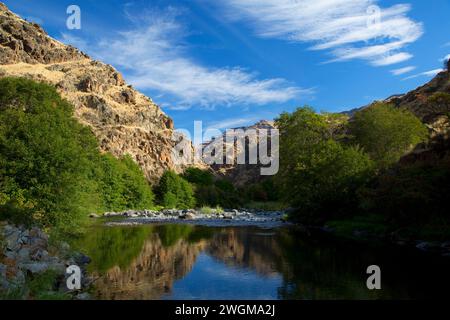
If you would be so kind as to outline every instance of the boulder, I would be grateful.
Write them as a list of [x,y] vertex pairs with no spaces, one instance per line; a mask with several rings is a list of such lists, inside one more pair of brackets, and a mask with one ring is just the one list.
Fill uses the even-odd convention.
[[194,214],[190,212],[186,212],[188,213],[181,214],[179,217],[180,219],[193,220],[197,218],[198,217]]

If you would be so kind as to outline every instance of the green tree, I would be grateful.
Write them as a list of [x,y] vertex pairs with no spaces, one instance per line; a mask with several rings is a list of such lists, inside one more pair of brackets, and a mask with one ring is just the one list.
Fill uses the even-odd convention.
[[94,177],[98,174],[98,169],[93,164],[97,163],[99,158],[96,141],[89,129],[79,124],[72,116],[73,110],[69,103],[61,98],[53,87],[24,79],[6,78],[0,81],[0,204],[3,208],[4,215],[14,214],[13,218],[21,222],[29,223],[34,222],[46,227],[57,226],[67,231],[74,230],[88,211],[95,211],[99,209],[100,195],[98,194]]
[[184,209],[193,208],[195,205],[195,201],[194,192],[190,183],[181,177],[173,171],[169,170],[163,174],[160,180],[159,184],[156,189],[156,192],[159,198],[162,205],[167,208],[175,208]]
[[328,219],[344,212],[355,203],[355,192],[370,176],[373,165],[368,156],[356,147],[347,147],[335,141],[330,138],[332,133],[328,126],[326,117],[316,113],[310,108],[306,107],[297,109],[293,114],[283,113],[277,121],[280,132],[280,171],[276,178],[278,184],[285,201],[298,209],[298,218],[311,223],[321,223]]
[[109,154],[102,155],[102,171],[100,179],[100,186],[103,196],[103,204],[105,209],[114,211],[130,209],[139,210],[152,208],[154,196],[151,188],[139,166],[133,161],[128,154],[120,159],[118,159]]
[[407,110],[396,108],[391,105],[382,103],[378,103],[356,113],[353,118],[349,123],[349,129],[350,133],[353,137],[354,143],[362,147],[380,167],[386,167],[396,162],[407,152],[411,150],[419,143],[426,141],[428,135],[426,128],[417,117]]
[[54,87],[29,80],[17,78],[5,78],[0,80],[0,217],[20,223],[36,224],[46,228],[52,228],[61,233],[71,233],[78,232],[89,213],[106,210],[139,209],[152,207],[153,196],[151,188],[140,169],[129,156],[118,159],[109,154],[100,155],[97,141],[90,129],[78,123],[74,117],[72,106],[58,94]]
[[185,179],[189,182],[193,184],[206,186],[210,186],[213,185],[214,181],[214,177],[212,173],[207,170],[203,170],[198,168],[192,167],[186,169],[182,176]]

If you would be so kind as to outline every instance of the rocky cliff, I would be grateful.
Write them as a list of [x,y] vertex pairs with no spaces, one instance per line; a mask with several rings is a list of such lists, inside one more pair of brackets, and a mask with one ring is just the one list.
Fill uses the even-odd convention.
[[[260,162],[259,156],[257,159],[258,164],[250,164],[249,158],[250,150],[255,144],[250,143],[249,138],[245,137],[245,145],[238,143],[237,138],[232,142],[227,141],[225,132],[222,137],[222,139],[214,139],[208,142],[203,145],[204,154],[204,160],[214,149],[219,150],[219,146],[223,143],[224,155],[223,164],[214,164],[210,165],[211,170],[218,176],[228,179],[236,186],[243,186],[261,181],[268,176],[261,175],[260,169],[264,166]],[[256,134],[256,140],[253,140],[254,143],[259,141],[260,134],[260,130],[267,130],[269,136],[268,143],[269,149],[271,145],[270,140],[270,130],[276,129],[274,121],[262,120],[250,126],[228,129],[236,132],[240,131],[245,132],[252,132],[253,129]],[[237,164],[237,160],[240,156],[245,157],[245,164]],[[227,151],[232,149],[234,154],[227,153]]]
[[24,77],[54,85],[65,99],[71,102],[75,108],[75,117],[82,123],[90,127],[98,139],[102,151],[110,152],[116,156],[130,154],[141,167],[149,181],[154,182],[168,169],[180,170],[173,161],[171,155],[173,144],[173,121],[149,98],[134,89],[125,82],[121,74],[111,66],[94,60],[75,48],[63,44],[48,36],[39,25],[27,22],[8,10],[4,4],[0,3],[0,77]]

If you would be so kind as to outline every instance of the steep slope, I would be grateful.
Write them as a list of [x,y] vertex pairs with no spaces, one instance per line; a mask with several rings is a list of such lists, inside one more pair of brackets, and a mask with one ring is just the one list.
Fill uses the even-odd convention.
[[450,121],[449,117],[450,113],[450,61],[447,61],[447,69],[441,72],[429,82],[422,86],[403,95],[399,95],[393,96],[385,100],[385,102],[391,103],[400,108],[404,108],[412,112],[424,122],[430,128],[432,137],[443,135],[448,135],[450,128]]
[[0,77],[24,77],[54,85],[63,96],[75,106],[75,117],[82,123],[90,127],[98,139],[102,150],[110,152],[116,156],[130,154],[141,167],[149,181],[154,182],[168,169],[181,170],[173,161],[171,154],[174,143],[173,138],[173,121],[149,98],[127,85],[121,74],[109,65],[93,60],[75,48],[63,44],[49,37],[40,26],[26,21],[8,10],[4,4],[0,3]]

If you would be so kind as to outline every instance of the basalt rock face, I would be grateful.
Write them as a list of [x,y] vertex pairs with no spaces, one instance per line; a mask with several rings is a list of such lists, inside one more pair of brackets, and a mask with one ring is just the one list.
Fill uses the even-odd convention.
[[[261,163],[256,144],[263,137],[263,132],[268,135],[267,142],[269,150],[267,155],[271,156],[271,130],[276,129],[274,121],[262,120],[251,126],[229,129],[235,132],[239,132],[249,133],[249,136],[244,137],[244,143],[238,143],[238,139],[227,141],[226,133],[219,139],[214,139],[208,142],[203,145],[204,155],[203,160],[207,162],[207,158],[212,152],[214,155],[214,149],[219,150],[221,144],[223,145],[224,155],[222,164],[212,163],[210,168],[216,175],[229,180],[236,186],[243,186],[254,183],[258,183],[268,177],[261,174],[261,168],[269,166]],[[251,163],[249,156],[253,150],[257,155],[256,164]],[[255,139],[251,141],[251,131],[256,133]],[[245,163],[238,163],[239,157],[245,158]],[[233,150],[232,153],[226,151]]]
[[63,44],[49,37],[40,26],[26,21],[9,11],[6,6],[0,3],[0,77],[24,77],[54,85],[65,99],[75,106],[75,117],[82,123],[90,127],[98,140],[102,151],[109,152],[118,157],[128,154],[140,165],[149,181],[154,182],[168,169],[181,170],[172,159],[172,149],[175,143],[173,139],[173,121],[150,99],[126,84],[121,74],[111,66],[91,59],[85,54],[74,48]]

